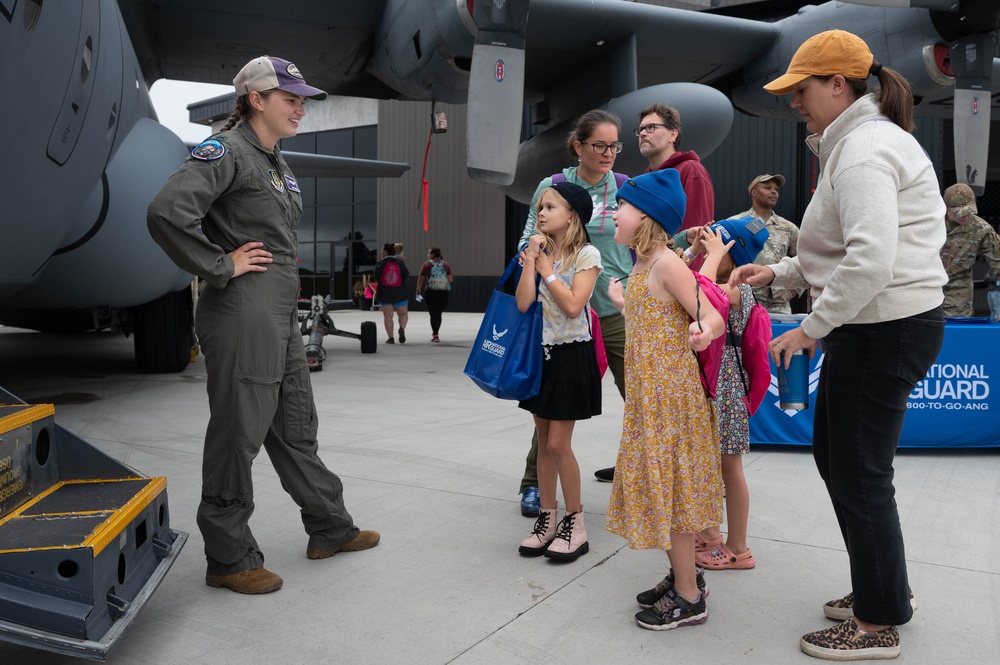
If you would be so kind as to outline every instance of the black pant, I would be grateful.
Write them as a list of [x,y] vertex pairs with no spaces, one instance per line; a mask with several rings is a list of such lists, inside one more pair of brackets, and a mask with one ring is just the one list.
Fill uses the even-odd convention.
[[907,407],[908,396],[935,361],[944,339],[944,323],[940,307],[916,316],[875,324],[843,325],[833,330],[824,340],[825,357],[818,385],[814,422],[813,451],[819,474],[826,484],[850,559],[855,616],[878,625],[900,625],[910,620],[911,614],[903,539],[893,487],[893,462]]
[[447,307],[448,303],[449,291],[445,290],[438,290],[426,289],[423,294],[430,316],[430,321],[433,335],[438,335],[442,318],[442,313]]

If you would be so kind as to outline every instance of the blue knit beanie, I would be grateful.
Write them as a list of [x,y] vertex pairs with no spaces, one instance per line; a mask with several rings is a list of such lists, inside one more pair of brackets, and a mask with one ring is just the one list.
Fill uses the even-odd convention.
[[738,219],[724,220],[715,223],[710,227],[714,231],[720,231],[724,243],[735,240],[734,245],[729,249],[729,254],[736,266],[753,263],[769,237],[769,233],[764,224],[752,216],[746,216]]
[[616,199],[626,201],[633,205],[663,227],[670,238],[677,233],[681,226],[686,211],[686,196],[680,182],[679,174],[675,169],[667,168],[638,176],[630,179],[618,189]]

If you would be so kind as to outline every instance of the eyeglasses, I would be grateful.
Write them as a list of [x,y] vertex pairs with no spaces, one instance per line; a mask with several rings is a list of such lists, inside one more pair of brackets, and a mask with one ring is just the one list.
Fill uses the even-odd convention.
[[619,142],[610,143],[598,142],[590,143],[581,141],[581,145],[590,145],[595,153],[604,155],[609,148],[616,154],[621,153],[623,148],[623,143]]
[[669,129],[671,128],[668,125],[663,123],[650,123],[634,129],[635,136],[639,136],[644,133],[652,133],[659,127],[663,127]]

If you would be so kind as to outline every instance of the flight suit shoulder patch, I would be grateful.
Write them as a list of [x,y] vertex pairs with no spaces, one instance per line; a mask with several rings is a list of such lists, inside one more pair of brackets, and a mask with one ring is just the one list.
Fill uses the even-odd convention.
[[192,158],[204,161],[212,161],[222,158],[226,153],[226,147],[221,141],[214,139],[208,139],[196,146],[191,152]]

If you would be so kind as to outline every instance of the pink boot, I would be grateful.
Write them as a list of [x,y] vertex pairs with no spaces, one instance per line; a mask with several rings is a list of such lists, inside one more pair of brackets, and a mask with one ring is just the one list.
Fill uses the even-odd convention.
[[583,510],[582,505],[580,511],[566,514],[560,523],[555,538],[544,553],[548,557],[557,561],[571,562],[576,560],[581,555],[589,552],[589,545],[587,541],[587,536],[583,521]]
[[540,509],[538,518],[536,520],[533,532],[524,540],[519,548],[520,554],[531,557],[539,556],[545,553],[550,544],[556,537],[557,514],[558,506],[552,509]]

